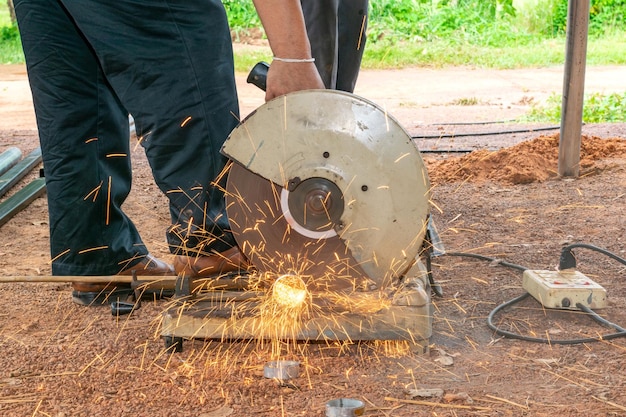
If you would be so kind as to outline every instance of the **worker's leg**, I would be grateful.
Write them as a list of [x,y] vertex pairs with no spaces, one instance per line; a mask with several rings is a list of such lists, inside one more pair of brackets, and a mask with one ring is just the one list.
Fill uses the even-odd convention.
[[338,58],[336,89],[350,92],[354,91],[360,68],[366,40],[366,28],[368,13],[368,0],[340,0],[338,16],[339,27]]
[[128,135],[128,115],[104,78],[93,51],[83,38],[62,6],[56,0],[14,0],[20,29],[34,101],[44,163],[49,209],[50,235],[53,275],[104,275],[113,274],[135,263],[147,252],[134,226],[121,210],[121,206],[130,189],[131,176]]
[[312,56],[316,59],[315,63],[326,88],[332,89],[336,89],[337,84],[338,56],[339,29],[338,13],[340,0],[301,0],[302,7],[308,35],[310,41],[312,52]]
[[316,60],[316,65],[324,83],[327,88],[353,92],[359,72],[365,44],[365,33],[367,21],[368,5],[368,0],[301,0],[304,15],[313,56]]
[[169,198],[173,225],[166,235],[173,253],[205,253],[209,250],[222,251],[235,245],[226,216],[223,192],[211,184],[223,171],[226,159],[219,153],[223,142],[238,122],[238,105],[235,86],[231,39],[225,12],[220,0],[194,0],[115,2],[104,0],[62,0],[97,53],[107,78],[125,106],[133,116],[138,137],[145,149],[158,185]]

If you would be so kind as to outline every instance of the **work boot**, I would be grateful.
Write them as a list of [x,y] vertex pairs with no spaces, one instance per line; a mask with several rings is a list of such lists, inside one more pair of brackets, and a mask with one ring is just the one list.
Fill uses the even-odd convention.
[[216,252],[203,256],[199,255],[195,256],[176,256],[174,263],[174,267],[178,277],[191,278],[196,284],[193,291],[216,290],[244,290],[249,288],[249,274],[252,267],[246,258],[241,252],[239,248],[235,246],[230,248],[225,251],[220,253]]
[[[112,282],[108,283],[75,282],[71,284],[73,288],[72,297],[72,301],[77,304],[89,306],[107,304],[118,300],[125,301],[134,292],[129,283]],[[134,274],[137,276],[174,276],[175,274],[173,266],[148,254],[138,263],[124,269],[117,275],[130,276]],[[150,294],[143,293],[147,295],[160,297],[173,295],[158,291],[150,291]]]
[[147,254],[140,262],[124,269],[117,274],[119,275],[132,276],[134,272],[136,276],[173,276],[175,273],[173,266],[156,258],[150,254]]
[[194,278],[199,277],[212,277],[234,273],[246,273],[250,267],[249,263],[238,247],[234,246],[221,253],[214,252],[209,255],[185,256],[180,255],[175,257],[174,264],[174,268],[177,275]]

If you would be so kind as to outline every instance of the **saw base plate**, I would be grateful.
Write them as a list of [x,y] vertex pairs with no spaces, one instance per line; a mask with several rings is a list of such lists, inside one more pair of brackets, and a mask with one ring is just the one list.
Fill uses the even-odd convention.
[[407,274],[401,285],[382,294],[378,291],[352,293],[342,302],[333,294],[313,294],[307,312],[294,321],[285,316],[276,316],[274,311],[267,312],[269,292],[265,291],[232,291],[214,290],[192,295],[179,295],[173,299],[171,306],[164,312],[161,333],[168,348],[173,344],[180,344],[177,349],[182,348],[182,339],[245,340],[295,340],[304,342],[335,341],[402,340],[411,343],[414,353],[427,353],[432,330],[432,306],[430,298],[430,288],[423,263],[418,262]]

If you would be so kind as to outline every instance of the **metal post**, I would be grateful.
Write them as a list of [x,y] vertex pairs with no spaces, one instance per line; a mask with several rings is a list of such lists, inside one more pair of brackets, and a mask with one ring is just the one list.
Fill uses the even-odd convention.
[[563,177],[578,177],[580,167],[580,153],[584,92],[587,40],[590,6],[590,0],[569,0],[568,8],[566,56],[565,63],[562,108],[558,165],[558,174]]

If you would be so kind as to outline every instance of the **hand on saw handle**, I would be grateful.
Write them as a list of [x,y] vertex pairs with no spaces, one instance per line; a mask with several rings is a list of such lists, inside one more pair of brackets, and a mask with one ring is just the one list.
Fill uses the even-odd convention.
[[325,89],[324,85],[314,63],[311,59],[311,50],[302,12],[300,0],[254,0],[255,7],[263,25],[275,58],[270,67],[267,78],[266,102],[281,95],[300,90],[317,89]]

